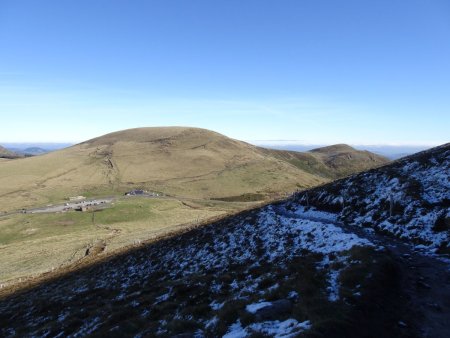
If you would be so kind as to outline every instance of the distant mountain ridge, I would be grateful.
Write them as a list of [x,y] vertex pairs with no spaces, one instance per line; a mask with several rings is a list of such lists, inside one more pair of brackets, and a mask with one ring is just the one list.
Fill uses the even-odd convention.
[[346,144],[337,144],[333,145],[316,148],[309,151],[309,152],[314,153],[332,154],[336,154],[344,152],[352,152],[357,150],[355,149],[350,146]]
[[[430,149],[439,144],[433,145],[365,145],[351,144],[352,147],[358,150],[365,150],[378,155],[386,157],[390,160],[394,160],[411,155],[415,153]],[[320,148],[328,146],[323,144],[304,144],[298,141],[272,141],[269,140],[265,141],[249,141],[249,143],[262,147],[272,149],[288,151],[307,152],[315,148]]]
[[313,149],[307,152],[300,152],[284,150],[280,150],[261,148],[262,151],[280,159],[284,160],[301,169],[328,179],[342,178],[351,174],[373,168],[388,163],[389,159],[379,155],[366,151],[357,150],[350,146],[345,144],[339,144]]
[[24,154],[31,155],[41,155],[46,153],[50,151],[47,150],[39,147],[31,147],[27,148],[22,151]]

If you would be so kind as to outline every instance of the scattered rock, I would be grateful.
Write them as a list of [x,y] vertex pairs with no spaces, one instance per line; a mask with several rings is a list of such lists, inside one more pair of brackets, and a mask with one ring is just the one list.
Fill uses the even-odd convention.
[[408,326],[405,322],[401,321],[399,321],[398,324],[399,327],[403,328],[407,328]]
[[89,245],[87,249],[86,248],[85,256],[94,255],[96,255],[102,253],[106,248],[106,243],[105,241],[100,239],[101,240],[96,240],[93,244]]
[[281,299],[283,300],[279,300],[271,302],[271,304],[260,309],[255,313],[255,315],[258,321],[275,319],[280,316],[291,312],[293,305],[291,301],[286,299]]
[[288,296],[288,299],[294,301],[298,300],[299,298],[299,294],[295,291],[291,291]]

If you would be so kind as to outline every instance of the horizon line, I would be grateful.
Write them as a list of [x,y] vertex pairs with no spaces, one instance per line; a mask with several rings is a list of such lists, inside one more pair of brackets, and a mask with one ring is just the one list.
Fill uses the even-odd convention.
[[[249,143],[256,143],[260,145],[272,145],[274,143],[273,145],[288,146],[290,145],[309,146],[322,146],[327,145],[346,144],[354,146],[388,147],[432,147],[442,145],[449,142],[410,143],[399,142],[377,143],[368,143],[360,142],[362,143],[352,142],[314,142],[298,140],[276,139],[261,139],[251,140],[245,139],[241,141]],[[15,145],[26,144],[62,144],[75,145],[86,140],[79,140],[77,141],[0,141],[0,145],[5,144]]]
[[348,144],[349,145],[364,146],[381,147],[385,146],[400,147],[432,147],[442,145],[450,142],[442,142],[414,143],[398,142],[376,143],[368,143],[360,142],[362,143],[354,142],[333,142],[327,143],[319,142],[315,142],[296,140],[243,140],[246,142],[251,143],[253,142],[262,144],[266,144],[275,143],[275,145],[302,145],[306,146],[323,145]]

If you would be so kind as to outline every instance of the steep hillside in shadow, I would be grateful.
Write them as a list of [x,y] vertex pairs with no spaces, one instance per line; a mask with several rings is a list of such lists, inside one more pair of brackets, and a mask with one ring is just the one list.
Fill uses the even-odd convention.
[[419,245],[427,247],[439,253],[450,253],[450,143],[407,157],[382,167],[365,172],[298,194],[296,198],[301,204],[315,207],[340,213],[340,219],[345,222],[391,234]]

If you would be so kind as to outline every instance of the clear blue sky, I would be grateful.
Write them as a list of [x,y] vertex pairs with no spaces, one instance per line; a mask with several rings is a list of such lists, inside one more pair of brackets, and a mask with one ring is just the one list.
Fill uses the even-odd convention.
[[115,130],[144,126],[183,125],[212,129],[238,139],[253,140],[294,140],[319,144],[343,142],[355,144],[436,144],[450,141],[450,0],[309,1],[185,0],[140,1],[136,0],[65,0],[45,1],[0,0],[0,142],[41,141],[80,141]]

